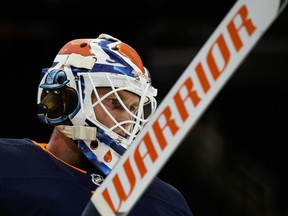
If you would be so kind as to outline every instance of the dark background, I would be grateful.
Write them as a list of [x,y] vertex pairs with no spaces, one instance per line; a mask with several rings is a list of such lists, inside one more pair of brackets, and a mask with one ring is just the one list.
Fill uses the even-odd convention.
[[[160,173],[161,177],[176,186],[186,198],[195,216],[217,215],[222,216],[281,216],[288,215],[287,200],[287,137],[288,55],[288,10],[287,8],[272,25],[215,99],[193,129],[187,136]],[[68,41],[78,38],[95,38],[101,33],[107,33],[122,40],[135,48],[141,56],[146,67],[150,70],[155,87],[159,90],[159,104],[163,98],[232,6],[235,1],[190,1],[151,0],[139,2],[134,1],[47,0],[34,2],[24,1],[0,1],[0,37],[1,73],[0,84],[1,104],[1,124],[0,137],[28,137],[39,142],[47,142],[52,128],[39,122],[36,113],[36,97],[40,72],[42,68],[49,67],[60,48]]]

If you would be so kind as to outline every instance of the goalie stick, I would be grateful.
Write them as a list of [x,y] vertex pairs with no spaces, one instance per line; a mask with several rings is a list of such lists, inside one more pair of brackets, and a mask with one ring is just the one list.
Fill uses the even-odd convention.
[[123,215],[127,215],[137,201],[153,179],[158,173],[186,135],[193,127],[212,101],[245,58],[273,22],[283,10],[287,4],[288,0],[238,0],[231,9],[195,57],[191,62],[160,104],[153,116],[137,137],[121,159],[112,170],[100,187],[96,190],[82,215],[83,216],[102,215],[106,216]]

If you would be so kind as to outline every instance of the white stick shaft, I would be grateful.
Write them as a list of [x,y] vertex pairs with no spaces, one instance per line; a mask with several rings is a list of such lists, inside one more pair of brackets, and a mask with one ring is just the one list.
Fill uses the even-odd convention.
[[179,145],[188,132],[191,130],[205,110],[260,38],[279,14],[280,0],[238,0],[225,17],[193,60],[188,66],[164,99],[161,103],[153,117],[144,128],[124,155],[94,194],[91,199],[92,202],[101,215],[110,216],[119,214],[124,215],[128,214],[147,187]]

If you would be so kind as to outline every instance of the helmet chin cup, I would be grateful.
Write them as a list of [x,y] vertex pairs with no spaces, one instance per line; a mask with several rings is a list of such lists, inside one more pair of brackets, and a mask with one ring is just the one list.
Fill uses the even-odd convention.
[[[86,157],[104,174],[108,174],[128,147],[129,147],[136,136],[156,110],[157,104],[156,100],[157,90],[152,85],[151,79],[149,71],[145,68],[139,55],[133,48],[119,40],[107,34],[101,34],[98,38],[78,39],[73,40],[65,44],[60,50],[56,56],[50,68],[44,68],[41,73],[37,99],[38,116],[40,121],[46,124],[57,126],[60,131],[74,140],[78,140],[78,146],[83,152]],[[113,95],[126,112],[130,115],[129,121],[117,120],[109,111],[102,102],[108,95]],[[121,91],[127,91],[139,96],[139,105],[136,110],[130,110],[122,100],[122,96],[119,96]],[[113,127],[109,127],[96,118],[94,106],[98,105],[102,108],[113,123]],[[102,87],[109,88],[109,92],[102,98],[98,95],[97,89]],[[117,127],[126,135],[121,135],[115,132]],[[92,103],[92,94],[97,96],[97,102]]]

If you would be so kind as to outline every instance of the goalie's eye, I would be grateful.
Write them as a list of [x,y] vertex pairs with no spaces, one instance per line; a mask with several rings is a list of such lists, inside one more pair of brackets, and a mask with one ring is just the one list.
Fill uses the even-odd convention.
[[117,98],[107,98],[103,100],[103,104],[104,104],[111,109],[118,109],[122,108],[122,106]]

